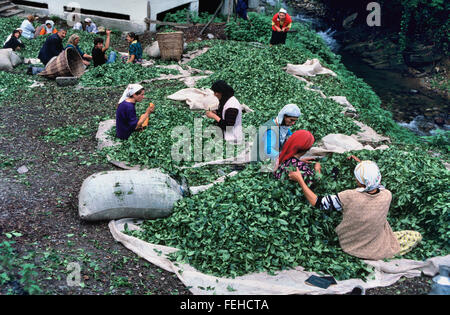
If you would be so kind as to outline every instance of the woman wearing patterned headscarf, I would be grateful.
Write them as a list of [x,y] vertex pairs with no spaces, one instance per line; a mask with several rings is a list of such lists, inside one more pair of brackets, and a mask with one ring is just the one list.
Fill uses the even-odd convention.
[[359,163],[353,171],[358,185],[357,189],[346,190],[334,195],[322,197],[317,195],[308,187],[303,178],[302,173],[297,170],[289,174],[290,179],[299,183],[307,199],[311,205],[322,210],[327,209],[342,211],[343,217],[341,223],[335,228],[339,238],[339,242],[344,252],[363,259],[378,260],[392,257],[398,254],[402,255],[408,252],[421,241],[422,237],[418,232],[408,231],[393,232],[387,220],[387,216],[392,198],[392,193],[381,185],[381,174],[376,163],[371,161],[361,161],[354,156],[350,156]]
[[136,111],[135,107],[136,103],[141,102],[144,98],[145,90],[142,85],[136,84],[130,84],[125,90],[120,100],[116,112],[116,135],[119,139],[126,140],[130,137],[133,132],[140,129],[148,122],[149,116],[154,110],[154,106],[151,102],[145,113],[138,119],[136,115]]

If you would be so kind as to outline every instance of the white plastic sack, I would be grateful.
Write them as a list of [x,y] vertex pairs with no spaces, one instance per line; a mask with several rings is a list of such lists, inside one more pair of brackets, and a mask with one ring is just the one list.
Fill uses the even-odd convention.
[[12,49],[0,49],[0,70],[5,71],[11,71],[13,70],[13,66],[11,61],[11,57]]
[[13,51],[11,51],[10,59],[11,61],[12,66],[15,67],[18,65],[23,63],[23,59],[16,53]]
[[183,89],[171,95],[167,96],[167,98],[172,100],[179,101],[185,101],[192,111],[197,109],[202,110],[218,110],[219,100],[214,96],[214,92],[210,89],[201,88],[203,89],[193,88],[186,88],[188,89]]
[[336,73],[331,70],[326,68],[321,65],[319,60],[317,59],[313,59],[305,62],[304,64],[300,65],[287,64],[287,65],[286,69],[287,73],[298,76],[309,76],[307,77],[325,74],[329,74],[333,76],[337,76]]
[[159,45],[157,41],[155,41],[150,45],[145,48],[144,51],[147,55],[153,58],[159,58],[160,56],[160,50]]
[[355,136],[349,136],[341,134],[329,134],[323,138],[302,157],[305,158],[314,158],[326,156],[330,153],[336,153],[341,154],[352,151],[367,150],[377,150],[389,148],[386,146],[382,146],[375,148],[369,145],[364,145],[355,138]]
[[90,176],[83,183],[79,195],[79,216],[84,220],[91,221],[108,220],[124,218],[130,218],[151,219],[165,217],[169,216],[172,212],[174,204],[183,197],[183,191],[180,185],[169,176],[156,169],[146,170],[113,171],[98,173]]
[[357,111],[356,110],[353,105],[349,102],[345,96],[330,96],[332,97],[327,97],[329,98],[340,104],[344,106],[344,109],[342,113],[346,114],[356,114]]

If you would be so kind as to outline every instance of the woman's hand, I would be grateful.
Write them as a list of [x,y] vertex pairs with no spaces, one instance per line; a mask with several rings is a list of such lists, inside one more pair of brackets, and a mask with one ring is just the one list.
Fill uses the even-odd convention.
[[150,114],[150,113],[154,112],[155,109],[155,105],[152,103],[151,102],[146,111],[146,113]]
[[293,181],[299,182],[303,181],[303,177],[301,172],[299,171],[298,166],[296,171],[289,172],[289,179]]
[[311,164],[316,158],[300,158],[300,162],[301,161],[305,163]]
[[218,122],[220,121],[220,117],[215,113],[212,111],[206,111],[206,113],[205,113],[208,118],[216,120]]
[[315,162],[314,168],[316,172],[320,174],[321,172],[321,165],[318,161],[316,164]]
[[351,160],[352,159],[359,163],[362,161],[354,155],[352,155],[346,158],[349,160]]

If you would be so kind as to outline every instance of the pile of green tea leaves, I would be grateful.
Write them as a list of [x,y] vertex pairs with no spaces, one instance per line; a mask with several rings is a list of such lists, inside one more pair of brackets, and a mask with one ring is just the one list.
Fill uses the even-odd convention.
[[[185,88],[184,83],[161,81],[151,84],[144,85],[146,91],[144,100],[136,105],[136,110],[138,115],[142,114],[150,102],[155,104],[155,112],[150,115],[149,127],[141,132],[133,133],[127,141],[119,141],[120,145],[104,149],[111,159],[118,161],[124,161],[131,165],[139,165],[149,168],[159,168],[177,180],[186,180],[189,186],[196,186],[209,184],[223,175],[231,172],[231,168],[227,166],[212,166],[192,169],[188,168],[183,169],[180,167],[188,167],[203,160],[196,160],[194,153],[194,120],[198,119],[201,124],[198,131],[202,133],[212,125],[212,121],[203,117],[204,112],[193,112],[184,104],[169,100],[166,96]],[[172,148],[183,139],[184,133],[171,133],[175,127],[183,127],[188,133],[188,146],[190,150],[189,157],[181,161],[177,161],[172,158]],[[213,139],[202,136],[201,143],[202,147],[201,152]],[[115,129],[110,131],[110,136],[114,136]],[[222,154],[218,159],[226,157]]]
[[[207,12],[202,12],[198,13],[185,8],[186,9],[179,10],[175,12],[171,13],[170,12],[165,15],[163,19],[164,22],[183,23],[204,24],[210,21],[213,15]],[[219,15],[214,18],[213,23],[221,23],[227,21],[221,16]]]
[[[218,184],[212,189],[194,196],[180,200],[176,205],[173,215],[169,218],[146,221],[140,231],[126,232],[151,243],[169,246],[180,249],[169,257],[174,261],[187,263],[205,273],[217,276],[232,277],[263,271],[272,273],[301,265],[307,270],[333,275],[336,279],[365,278],[372,271],[361,260],[346,254],[341,250],[335,230],[341,219],[341,213],[336,211],[323,211],[309,206],[299,186],[288,180],[274,180],[272,173],[260,173],[257,165],[250,165],[236,176],[228,179],[224,184]],[[394,230],[417,230],[425,237],[421,244],[403,258],[420,260],[430,257],[448,254],[450,194],[448,187],[450,175],[438,161],[424,153],[413,149],[409,151],[394,148],[384,151],[371,151],[353,152],[363,159],[370,159],[377,162],[383,175],[383,184],[394,193],[388,220]],[[337,155],[322,162],[323,166],[323,177],[312,187],[318,195],[356,188],[353,176],[354,163],[348,161],[344,155]],[[332,171],[337,166],[340,172],[335,180]]]
[[[230,42],[211,41],[190,45],[189,50],[208,45],[209,51],[188,63],[195,68],[214,71],[211,76],[198,82],[197,87],[210,87],[215,80],[224,80],[234,88],[239,101],[249,106],[255,112],[243,114],[243,127],[257,126],[274,117],[285,104],[294,103],[299,105],[302,115],[292,130],[303,129],[311,130],[317,140],[330,133],[353,134],[359,130],[351,119],[341,114],[342,107],[334,101],[322,98],[316,93],[304,89],[305,83],[287,74],[283,69],[288,63],[301,64],[312,58],[318,58],[322,65],[337,73],[338,77],[322,76],[308,78],[328,96],[346,96],[358,111],[361,120],[379,132],[389,136],[395,141],[388,150],[352,152],[362,158],[377,161],[383,175],[383,183],[394,194],[388,219],[394,231],[403,230],[417,230],[423,235],[422,244],[404,257],[417,260],[448,254],[450,193],[448,186],[450,175],[438,157],[433,157],[413,133],[397,125],[389,112],[380,108],[381,101],[368,85],[345,68],[339,59],[307,25],[293,23],[297,33],[289,33],[286,45],[269,47],[270,29],[270,17],[255,14],[251,17],[252,25],[242,20],[239,25],[231,21],[227,26]],[[330,274],[340,280],[367,277],[371,271],[361,260],[344,253],[340,247],[335,229],[342,217],[340,212],[321,211],[310,207],[299,186],[287,179],[275,180],[272,174],[260,172],[261,164],[250,164],[236,176],[200,194],[184,198],[177,203],[172,217],[144,222],[141,231],[126,232],[151,243],[174,247],[180,249],[169,257],[175,261],[188,263],[202,272],[217,276],[232,277],[263,271],[272,273],[301,265],[308,270]],[[345,155],[335,155],[322,161],[324,175],[313,186],[314,191],[323,195],[355,188],[353,173],[354,164],[347,160]],[[122,158],[135,164],[165,167],[170,163],[169,147],[157,145],[159,153],[147,148],[141,151],[139,143],[158,143],[155,132],[150,140],[143,134],[137,135],[117,152]],[[192,116],[197,114],[174,111],[169,124],[176,127],[181,122],[192,123]],[[193,180],[202,173],[184,174]],[[336,179],[332,174],[334,167],[340,170]],[[177,172],[169,168],[172,175]]]
[[158,67],[143,67],[142,65],[129,63],[127,64],[123,64],[119,62],[117,62],[110,64],[106,64],[100,67],[96,67],[87,71],[81,78],[81,84],[84,86],[92,87],[115,86],[126,85],[156,78],[163,74],[171,74],[176,75],[180,73],[176,70]]

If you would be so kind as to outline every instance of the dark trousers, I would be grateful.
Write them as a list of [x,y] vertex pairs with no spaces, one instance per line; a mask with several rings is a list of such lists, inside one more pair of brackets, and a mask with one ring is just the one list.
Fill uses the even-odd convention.
[[285,44],[287,36],[287,32],[282,32],[272,31],[272,36],[270,42],[271,45]]

